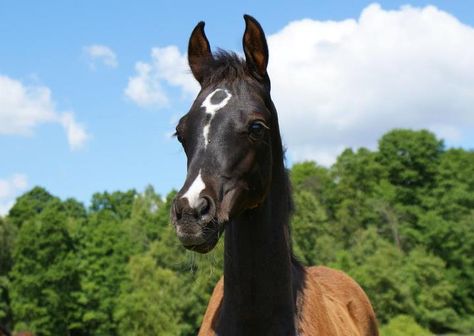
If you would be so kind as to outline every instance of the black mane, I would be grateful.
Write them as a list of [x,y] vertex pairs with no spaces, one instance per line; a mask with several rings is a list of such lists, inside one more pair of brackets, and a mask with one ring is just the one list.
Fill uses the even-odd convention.
[[217,52],[213,53],[212,58],[206,58],[204,62],[201,65],[203,72],[209,74],[204,81],[206,85],[217,83],[224,81],[232,81],[246,79],[250,76],[249,70],[244,59],[234,52],[231,52],[220,49]]

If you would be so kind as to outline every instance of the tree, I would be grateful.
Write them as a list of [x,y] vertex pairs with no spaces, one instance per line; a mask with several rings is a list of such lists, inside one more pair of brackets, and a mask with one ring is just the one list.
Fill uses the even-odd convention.
[[59,199],[53,196],[42,187],[34,187],[33,189],[27,192],[18,198],[13,206],[10,210],[7,217],[11,224],[19,228],[23,223],[41,213],[48,204],[50,202]]
[[122,220],[130,218],[135,198],[137,195],[136,191],[132,189],[125,192],[119,192],[119,191],[111,193],[106,192],[93,194],[91,203],[90,208],[91,212],[99,212],[105,210],[109,210],[111,214],[118,217],[118,219]]
[[14,226],[7,220],[0,217],[0,325],[6,326],[11,328],[12,320],[12,316],[10,304],[9,283],[9,279],[8,274],[13,266],[13,256],[12,258],[14,242],[17,232],[17,228]]
[[456,283],[453,307],[460,316],[460,320],[456,323],[460,331],[467,332],[474,331],[474,319],[467,316],[474,316],[474,260],[470,256],[474,255],[474,195],[474,176],[472,172],[474,165],[474,152],[460,149],[450,149],[442,154],[435,178],[435,185],[424,195],[423,204],[428,210],[423,212],[419,217],[419,225],[423,239],[422,244],[431,252],[445,261],[448,275],[452,283]]
[[378,183],[387,176],[387,170],[378,162],[376,153],[372,152],[365,148],[360,148],[355,152],[351,149],[344,150],[338,157],[336,162],[331,168],[332,175],[337,182],[338,195],[345,198],[357,196],[368,195],[373,192]]
[[139,336],[144,335],[155,335],[172,336],[182,334],[183,330],[182,318],[183,294],[183,279],[176,275],[173,271],[157,266],[154,257],[149,253],[132,257],[127,267],[127,278],[124,282],[114,315],[118,325],[118,334],[121,335]]
[[355,152],[351,149],[347,149],[341,153],[336,162],[331,168],[331,173],[336,185],[334,189],[334,222],[333,229],[336,235],[337,240],[342,242],[346,248],[350,248],[355,242],[351,238],[355,237],[357,231],[364,229],[378,221],[380,216],[373,204],[373,198],[379,199],[375,195],[381,182],[386,178],[386,172],[376,159],[376,155],[365,148],[361,148]]
[[414,318],[410,316],[406,315],[398,315],[390,320],[388,324],[382,327],[380,331],[382,336],[431,336],[432,334],[427,330],[417,324]]
[[14,241],[18,230],[15,226],[11,224],[9,220],[0,217],[0,275],[6,275],[11,268],[12,264],[12,250],[14,245]]
[[324,238],[326,239],[330,238],[330,229],[328,223],[328,218],[324,209],[316,198],[311,192],[304,191],[294,192],[295,213],[292,219],[292,232],[293,246],[296,256],[300,258],[305,265],[314,265],[321,262],[320,255],[322,254],[325,259],[330,258],[328,251],[322,251],[321,247],[325,245],[322,244]]
[[159,238],[159,235],[164,226],[168,225],[169,209],[158,194],[154,190],[152,186],[147,186],[144,192],[136,195],[134,200],[130,217],[124,227],[129,230],[129,235],[134,244],[143,252],[148,248],[151,243]]
[[458,316],[452,307],[454,287],[445,271],[445,264],[441,259],[428,253],[420,247],[406,254],[398,249],[392,244],[379,237],[374,226],[360,233],[356,239],[358,243],[349,251],[341,250],[334,266],[348,272],[366,291],[371,300],[380,322],[385,323],[397,315],[402,314],[413,316],[420,325],[430,328],[435,331],[441,332],[456,329],[454,323],[458,320]]
[[415,192],[420,188],[431,187],[434,183],[437,166],[444,148],[443,141],[437,139],[434,134],[426,130],[416,131],[404,129],[395,129],[383,135],[379,142],[378,161],[384,166],[388,173],[388,178],[391,183],[399,188],[399,197],[400,201],[406,204],[420,202]]
[[404,262],[404,254],[392,244],[382,238],[378,235],[375,227],[369,227],[367,230],[361,231],[354,237],[355,245],[350,249],[339,249],[337,252],[337,259],[331,266],[342,270],[352,276],[361,286],[366,292],[371,301],[380,323],[386,323],[395,315],[411,312],[412,305],[410,288],[406,282],[402,269]]
[[92,335],[117,335],[117,327],[113,320],[113,316],[121,286],[126,276],[126,266],[130,256],[135,253],[127,231],[124,226],[125,222],[119,220],[120,216],[106,208],[90,215],[89,219],[82,227],[79,235],[77,259],[80,276],[80,289],[73,294],[78,307],[75,319],[78,321],[76,327]]
[[470,214],[474,207],[474,175],[472,172],[474,165],[474,151],[468,151],[460,149],[448,149],[441,157],[437,170],[435,178],[435,185],[425,197],[425,206],[437,211],[444,219],[458,221]]
[[315,162],[309,161],[299,163],[295,163],[290,170],[290,175],[292,187],[294,191],[307,191],[313,194],[324,207],[330,210],[333,203],[332,197],[333,195],[333,190],[335,185],[330,175],[330,171],[326,168],[318,165]]
[[412,316],[423,326],[427,327],[431,330],[440,333],[444,333],[452,330],[456,328],[455,323],[459,318],[453,308],[453,294],[455,286],[450,282],[445,269],[445,263],[440,258],[428,253],[421,247],[417,247],[410,252],[406,257],[406,261],[401,269],[404,274],[405,283],[410,287],[411,298],[413,301],[412,311],[406,311]]
[[78,288],[78,275],[76,271],[77,267],[73,254],[75,245],[66,228],[67,217],[63,206],[59,200],[51,199],[39,215],[23,223],[20,228],[14,250],[14,264],[11,274],[11,303],[16,329],[30,330],[41,335],[65,335],[69,333],[72,320],[72,302],[71,293]]

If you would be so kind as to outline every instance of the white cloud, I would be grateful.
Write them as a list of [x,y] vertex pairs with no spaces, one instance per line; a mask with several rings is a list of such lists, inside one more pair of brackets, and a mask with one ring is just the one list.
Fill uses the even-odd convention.
[[35,125],[39,123],[50,122],[54,121],[56,117],[52,103],[50,90],[46,87],[26,87],[20,82],[5,76],[0,76],[0,134],[20,134],[25,135],[30,134]]
[[144,107],[151,106],[155,106],[162,107],[168,105],[168,98],[162,87],[159,79],[153,73],[152,65],[140,62],[135,65],[135,69],[138,74],[134,77],[129,78],[128,85],[125,91],[125,95],[140,106]]
[[56,110],[51,94],[51,90],[43,86],[26,86],[19,81],[0,74],[0,135],[32,135],[35,127],[40,124],[47,123],[58,123],[63,126],[67,134],[69,145],[72,150],[82,147],[89,136],[82,125],[79,124],[75,121],[73,112],[60,112]]
[[288,145],[290,157],[295,160],[314,159],[324,164],[330,164],[344,147],[375,146],[378,138],[389,129],[397,127],[428,128],[450,141],[459,143],[474,127],[474,29],[458,21],[455,17],[432,6],[417,8],[406,6],[394,11],[383,10],[379,5],[373,4],[364,9],[358,20],[332,21],[301,20],[290,23],[279,32],[269,37],[270,61],[269,70],[272,80],[273,97],[278,110],[285,141]]
[[84,53],[88,58],[90,62],[90,66],[95,69],[96,62],[101,61],[105,66],[109,67],[114,68],[118,66],[117,56],[114,51],[110,48],[104,45],[100,45],[94,44],[96,45],[90,45],[83,48]]
[[20,174],[15,174],[5,179],[0,179],[0,216],[5,216],[13,205],[14,203],[14,199],[18,194],[26,189],[28,185],[27,176]]
[[74,113],[70,112],[64,112],[60,117],[60,122],[65,129],[70,147],[70,148],[74,150],[82,148],[88,138],[90,137],[83,126],[75,121]]
[[125,95],[130,99],[140,106],[162,108],[168,106],[169,102],[168,94],[166,86],[179,87],[185,97],[193,97],[197,94],[199,87],[197,83],[190,73],[187,61],[186,55],[180,53],[176,46],[168,46],[163,48],[153,48],[151,52],[151,63],[137,62],[135,66],[136,75],[129,78],[128,85],[125,90]]

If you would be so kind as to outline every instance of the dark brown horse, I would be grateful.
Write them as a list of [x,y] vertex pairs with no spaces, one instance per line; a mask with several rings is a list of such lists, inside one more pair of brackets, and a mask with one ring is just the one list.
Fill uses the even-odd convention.
[[212,250],[225,228],[225,254],[224,276],[216,285],[201,327],[199,335],[260,335],[304,335],[308,336],[325,335],[378,335],[376,319],[369,300],[358,284],[342,272],[323,267],[303,268],[292,255],[289,222],[292,204],[276,110],[270,96],[270,80],[267,73],[268,51],[264,33],[257,20],[245,15],[246,28],[243,38],[245,60],[232,53],[220,52],[212,55],[209,43],[204,33],[204,22],[200,22],[193,31],[189,41],[188,60],[193,74],[202,87],[188,114],[182,117],[176,129],[177,138],[182,144],[187,157],[187,177],[173,204],[172,219],[179,239],[186,248],[203,253]]

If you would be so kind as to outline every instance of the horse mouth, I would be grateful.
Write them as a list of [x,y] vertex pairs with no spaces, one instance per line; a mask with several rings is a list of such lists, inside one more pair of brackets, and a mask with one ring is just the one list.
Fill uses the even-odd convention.
[[191,224],[192,223],[182,224],[178,222],[174,224],[179,240],[186,249],[200,253],[207,253],[213,249],[217,243],[223,231],[224,225],[218,222],[216,218],[202,226],[195,223]]

